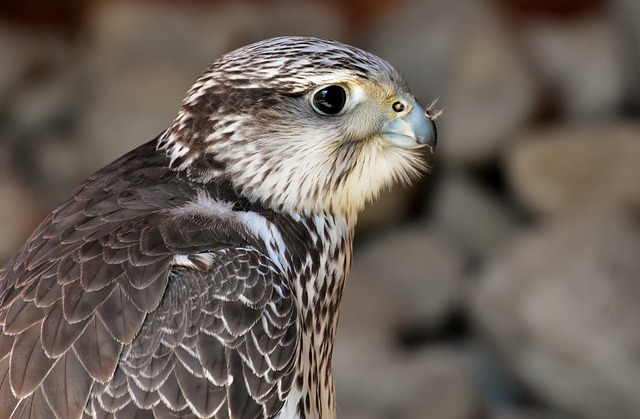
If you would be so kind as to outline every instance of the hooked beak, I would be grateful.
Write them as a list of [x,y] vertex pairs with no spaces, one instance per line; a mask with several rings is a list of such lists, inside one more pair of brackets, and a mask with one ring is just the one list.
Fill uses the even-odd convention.
[[385,126],[383,130],[383,135],[393,144],[405,148],[417,148],[425,146],[429,147],[430,150],[433,154],[437,139],[437,132],[435,124],[426,112],[419,102],[415,101],[410,112],[402,116],[396,117]]

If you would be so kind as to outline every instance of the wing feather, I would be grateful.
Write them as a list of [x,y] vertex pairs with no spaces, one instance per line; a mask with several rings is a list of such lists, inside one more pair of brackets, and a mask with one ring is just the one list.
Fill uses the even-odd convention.
[[43,395],[42,391],[39,389],[34,392],[32,397],[25,398],[20,401],[11,415],[9,419],[21,419],[44,418],[53,417],[53,414],[48,405]]
[[62,285],[62,304],[64,316],[67,321],[71,323],[76,323],[88,319],[93,316],[96,311],[113,292],[117,287],[113,284],[95,291],[90,292],[83,290],[78,281]]
[[39,322],[45,317],[46,311],[37,307],[29,301],[25,300],[16,300],[9,308],[6,313],[4,327],[4,331],[6,334],[15,335],[20,333]]
[[221,387],[228,383],[226,352],[226,349],[222,342],[213,336],[203,333],[199,333],[197,337],[196,345],[199,357],[207,373],[207,378],[216,385]]
[[56,358],[65,353],[84,331],[87,325],[87,321],[75,323],[69,323],[64,317],[62,304],[58,303],[53,305],[48,312],[42,323],[42,345],[47,356],[51,358]]
[[138,333],[146,317],[146,312],[139,310],[123,290],[119,284],[108,297],[102,300],[100,307],[98,308],[98,312],[106,328],[115,341],[125,344],[130,344]]
[[[153,141],[95,174],[43,222],[26,244],[0,273],[0,417],[86,417],[212,416],[218,418],[272,417],[283,404],[293,381],[297,351],[296,307],[287,281],[265,254],[263,246],[240,224],[194,214],[180,215],[172,210],[196,198],[198,191],[166,169],[166,157],[156,153]],[[190,265],[173,265],[176,254],[193,261]]]
[[123,345],[115,340],[108,331],[102,320],[98,317],[93,317],[87,326],[85,330],[74,343],[72,347],[80,362],[93,379],[99,382],[106,382],[113,377],[114,372],[118,364]]
[[20,400],[15,397],[11,388],[10,379],[10,373],[9,369],[10,363],[5,361],[0,363],[0,417],[7,418],[11,415],[14,409]]
[[175,368],[175,375],[179,386],[193,412],[201,417],[210,417],[221,408],[225,401],[227,396],[225,388],[217,386],[206,378],[193,375],[190,371],[180,364],[177,364]]
[[184,409],[187,407],[187,403],[182,393],[182,390],[179,385],[175,375],[175,367],[173,372],[167,376],[167,378],[159,389],[158,392],[163,402],[174,411],[179,411]]
[[51,410],[55,413],[55,417],[62,418],[76,418],[81,416],[89,398],[92,387],[93,381],[82,365],[73,351],[68,351],[58,359],[53,369],[43,382],[42,389],[43,394]]
[[[104,288],[114,282],[123,272],[122,267],[118,264],[107,263],[104,259],[102,253],[89,258],[85,258],[86,255],[79,255],[78,258],[81,265],[80,282],[84,291],[93,292]],[[95,245],[95,241],[89,249],[98,248],[102,252],[104,246]]]
[[10,379],[12,390],[17,397],[22,398],[32,393],[42,382],[53,366],[55,360],[47,357],[42,346],[40,330],[40,324],[35,324],[15,337],[10,358]]
[[[296,312],[291,293],[282,277],[273,270],[263,268],[271,261],[257,250],[232,248],[211,253],[212,267],[206,271],[183,269],[173,271],[163,301],[157,310],[150,314],[129,352],[123,359],[122,371],[129,376],[135,376],[135,396],[140,404],[140,390],[157,391],[163,404],[183,415],[192,414],[201,417],[207,416],[240,418],[267,417],[274,414],[282,405],[291,385],[298,345],[290,336],[297,336]],[[256,335],[261,337],[262,346],[271,349],[263,352],[259,351]],[[272,325],[269,335],[265,329],[265,325]],[[266,314],[279,320],[273,323]],[[285,313],[274,313],[283,308]]]

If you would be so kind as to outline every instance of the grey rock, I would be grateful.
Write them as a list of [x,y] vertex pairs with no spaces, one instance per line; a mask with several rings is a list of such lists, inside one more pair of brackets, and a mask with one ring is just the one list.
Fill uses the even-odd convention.
[[440,174],[433,196],[429,198],[431,207],[431,214],[430,222],[440,234],[443,240],[453,241],[465,251],[474,260],[481,261],[486,259],[510,244],[512,239],[519,232],[520,227],[513,212],[508,209],[505,204],[483,186],[469,176],[455,171],[445,171]]
[[477,405],[477,393],[465,355],[443,346],[410,351],[400,344],[398,337],[404,326],[421,326],[427,329],[438,326],[458,305],[461,298],[461,263],[454,251],[443,245],[423,226],[413,226],[379,238],[356,249],[353,269],[346,284],[341,305],[341,316],[333,359],[336,383],[339,416],[346,418],[473,418]]
[[349,370],[336,369],[336,380],[338,411],[339,417],[380,419],[389,418],[469,419],[478,418],[479,402],[472,378],[463,356],[448,347],[434,347],[413,353],[398,352],[385,362],[363,359],[356,365],[351,365]]
[[281,0],[267,3],[253,2],[225,2],[218,4],[186,3],[167,3],[153,4],[133,2],[106,2],[94,6],[90,21],[91,32],[89,36],[91,44],[90,59],[96,67],[106,66],[107,73],[129,70],[138,66],[145,67],[152,63],[159,65],[194,70],[194,78],[210,63],[221,55],[245,44],[280,35],[301,35],[331,38],[343,38],[346,25],[344,20],[331,5],[324,2],[298,2]]
[[394,316],[402,326],[411,327],[417,326],[427,331],[440,326],[459,306],[462,297],[464,260],[462,254],[454,247],[442,241],[424,225],[411,225],[391,232],[359,247],[355,251],[353,271],[359,276],[367,278],[367,284],[380,289],[386,301],[394,301],[397,312]]
[[543,410],[520,408],[501,408],[491,412],[488,416],[489,419],[573,419],[560,413]]
[[481,277],[471,302],[472,317],[476,327],[511,374],[520,380],[540,399],[561,410],[580,418],[591,419],[607,418],[624,419],[640,416],[640,331],[637,320],[640,316],[640,306],[636,303],[640,298],[640,229],[637,219],[618,211],[606,209],[586,209],[556,220],[535,233],[523,236],[519,242],[492,263]]
[[40,72],[56,66],[65,61],[69,53],[68,45],[60,38],[38,34],[16,25],[8,25],[4,21],[0,23],[0,57],[4,57],[0,69],[0,107],[6,106],[7,100],[15,98],[19,88],[23,87],[29,78],[29,73]]
[[358,235],[367,232],[371,232],[380,231],[399,224],[407,218],[412,210],[421,199],[420,189],[418,185],[411,187],[404,187],[400,185],[396,185],[391,191],[383,191],[377,199],[365,207],[361,214],[359,214],[357,227]]
[[539,79],[552,94],[563,117],[575,121],[590,121],[607,119],[616,114],[625,97],[624,69],[623,52],[620,47],[614,22],[606,12],[585,18],[561,22],[533,21],[520,28],[525,51]]
[[635,0],[612,0],[609,2],[612,12],[612,16],[614,20],[615,32],[618,41],[616,45],[620,59],[623,72],[620,75],[624,84],[625,97],[628,103],[636,108],[640,107],[640,79],[637,74],[640,74],[640,29],[637,23],[640,19],[640,3]]
[[169,126],[175,116],[188,89],[195,79],[213,59],[223,53],[227,45],[227,39],[213,36],[216,29],[215,20],[206,25],[206,18],[213,16],[210,10],[187,5],[154,5],[142,3],[106,2],[94,7],[90,19],[89,47],[86,51],[85,66],[90,78],[88,85],[90,97],[82,116],[79,131],[83,139],[81,152],[85,157],[86,173],[90,172],[108,163],[136,146],[152,139]]
[[60,38],[0,27],[6,37],[0,36],[0,56],[10,57],[0,71],[0,140],[3,144],[3,150],[11,160],[11,169],[24,178],[25,182],[34,187],[34,191],[54,201],[60,199],[60,190],[67,194],[66,181],[70,179],[76,184],[77,161],[72,155],[60,166],[55,165],[60,152],[73,141],[73,130],[84,99],[81,89],[82,70],[76,65],[80,55],[71,45]]
[[191,71],[169,65],[161,66],[151,64],[145,67],[141,65],[126,72],[109,75],[105,73],[94,78],[92,99],[87,104],[79,124],[78,134],[83,140],[77,153],[84,156],[83,165],[87,175],[108,163],[137,146],[153,139],[168,127],[177,113],[188,88],[195,78]]
[[87,60],[95,67],[103,67],[106,74],[118,73],[140,66],[145,67],[152,63],[159,65],[193,67],[196,75],[215,58],[225,52],[231,42],[225,22],[224,7],[208,7],[191,3],[187,4],[167,3],[154,4],[135,2],[102,2],[93,6],[88,19],[88,37]]
[[37,225],[44,217],[46,208],[34,194],[23,184],[12,175],[3,170],[0,170],[0,211],[0,266],[4,266],[10,257],[15,253]]
[[640,164],[640,127],[628,124],[610,124],[599,126],[588,125],[582,126],[563,126],[540,130],[523,135],[505,156],[504,162],[506,175],[517,198],[532,212],[540,214],[557,214],[583,205],[589,201],[607,202],[612,205],[640,207]]
[[230,2],[223,12],[227,32],[232,34],[234,42],[238,47],[248,43],[272,37],[287,35],[312,36],[346,41],[348,25],[345,18],[331,2],[315,1],[298,2],[291,0],[281,0],[272,2]]

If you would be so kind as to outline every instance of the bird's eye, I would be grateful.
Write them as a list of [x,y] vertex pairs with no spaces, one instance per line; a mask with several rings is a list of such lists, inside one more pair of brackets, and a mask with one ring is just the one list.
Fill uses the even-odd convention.
[[336,85],[330,85],[322,88],[315,92],[312,98],[312,107],[319,113],[325,115],[337,115],[342,111],[346,103],[347,95],[343,87]]

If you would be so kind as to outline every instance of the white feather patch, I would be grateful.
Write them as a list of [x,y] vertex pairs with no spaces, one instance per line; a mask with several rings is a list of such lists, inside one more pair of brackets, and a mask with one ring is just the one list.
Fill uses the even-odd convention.
[[[234,211],[232,203],[213,199],[206,191],[200,190],[194,200],[174,210],[174,214],[181,216],[197,215],[244,226],[255,238],[263,242],[268,251],[267,255],[282,272],[286,272],[290,269],[286,257],[286,247],[282,235],[276,226],[263,216],[254,212]],[[176,255],[173,260],[174,264],[193,269],[197,266],[194,262],[194,258],[202,264],[210,266],[213,262],[211,253],[206,252],[193,255]]]

